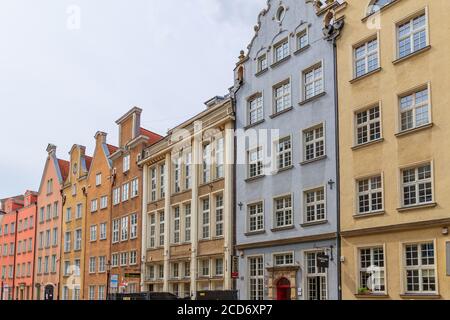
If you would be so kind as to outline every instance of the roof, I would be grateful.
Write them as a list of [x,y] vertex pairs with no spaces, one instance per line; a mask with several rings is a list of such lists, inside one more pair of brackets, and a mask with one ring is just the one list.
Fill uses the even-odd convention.
[[88,156],[85,156],[86,167],[86,171],[87,170],[89,171],[93,158]]
[[65,181],[66,180],[70,170],[70,164],[69,162],[64,160],[58,159],[58,163],[61,173],[63,181]]
[[163,137],[162,136],[158,134],[141,127],[140,130],[140,134],[148,137],[149,139],[149,143],[152,144],[153,144],[163,139]]
[[106,144],[110,154],[112,154],[118,150],[118,147],[108,144]]

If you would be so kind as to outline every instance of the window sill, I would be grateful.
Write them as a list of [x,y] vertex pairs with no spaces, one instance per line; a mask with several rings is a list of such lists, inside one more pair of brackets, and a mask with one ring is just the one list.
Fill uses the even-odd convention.
[[257,126],[265,122],[265,119],[261,119],[263,120],[260,120],[254,123],[248,125],[243,128],[244,130],[248,130],[249,129]]
[[369,294],[355,294],[355,297],[359,299],[386,299],[390,298],[390,296],[386,294],[379,294],[371,293]]
[[402,294],[399,296],[403,299],[440,299],[442,298],[441,295],[437,294]]
[[412,206],[399,208],[397,210],[400,212],[404,212],[416,210],[429,208],[433,208],[437,207],[437,203],[430,203],[426,204]]
[[306,227],[310,227],[326,224],[328,223],[328,220],[320,220],[322,221],[309,222],[301,224],[301,227],[305,228]]
[[416,132],[428,129],[433,127],[434,125],[434,123],[429,123],[429,124],[418,127],[411,129],[400,132],[394,135],[397,137],[400,137],[415,133]]
[[248,237],[259,235],[266,234],[266,231],[264,230],[260,231],[248,232],[244,234],[244,235]]
[[287,61],[291,58],[291,55],[289,55],[280,60],[276,62],[275,62],[270,66],[272,69],[277,67]]
[[311,45],[309,44],[305,46],[305,47],[297,49],[294,53],[294,55],[298,55],[303,52],[307,50],[307,49],[311,47]]
[[373,141],[358,145],[354,146],[351,148],[353,151],[365,148],[371,146],[381,143],[385,141],[384,138],[381,138]]
[[278,112],[271,115],[270,116],[271,119],[273,119],[290,111],[294,109],[293,108],[292,106],[290,107],[289,107],[283,110]]
[[288,171],[294,169],[294,165],[290,165],[290,166],[285,167],[277,170],[273,172],[274,176],[276,174],[284,173],[282,172]]
[[255,74],[256,77],[258,77],[266,73],[266,72],[270,69],[266,68],[262,70],[261,70],[256,73]]
[[256,181],[262,179],[266,177],[266,175],[261,175],[259,176],[248,178],[244,181],[247,183],[248,183]]
[[422,53],[427,51],[431,49],[431,45],[429,45],[421,49],[411,53],[403,57],[397,59],[392,62],[395,66],[396,65],[415,56],[419,55]]
[[327,159],[327,155],[325,155],[311,160],[307,160],[305,161],[300,163],[301,166],[307,165],[313,163],[321,161]]
[[384,215],[387,213],[383,210],[381,211],[373,212],[369,213],[365,213],[355,214],[353,215],[354,219],[361,219],[375,217]]
[[271,229],[272,232],[279,232],[289,230],[295,229],[295,226],[294,225],[290,225],[292,226],[279,227]]
[[326,95],[326,94],[325,90],[324,92],[318,94],[312,97],[307,99],[300,102],[299,103],[300,107],[301,106],[305,105],[317,99]]
[[376,69],[366,73],[353,79],[349,81],[352,85],[353,84],[360,81],[361,80],[366,78],[381,71],[383,69],[380,67]]

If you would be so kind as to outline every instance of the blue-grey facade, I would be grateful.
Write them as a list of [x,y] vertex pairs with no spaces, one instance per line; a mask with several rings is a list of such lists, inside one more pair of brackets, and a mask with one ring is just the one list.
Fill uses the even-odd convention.
[[[260,14],[255,36],[248,47],[248,55],[242,54],[235,70],[235,85],[232,90],[236,106],[236,123],[237,133],[236,156],[236,250],[239,270],[237,285],[241,299],[290,299],[295,300],[338,299],[337,204],[337,197],[334,59],[332,43],[325,40],[323,27],[327,10],[321,10],[304,0],[269,0],[266,8]],[[329,259],[328,268],[320,264],[318,260],[326,265]]]

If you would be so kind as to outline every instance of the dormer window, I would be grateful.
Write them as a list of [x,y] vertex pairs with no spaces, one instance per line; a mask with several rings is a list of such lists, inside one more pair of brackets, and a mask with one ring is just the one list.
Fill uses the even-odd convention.
[[262,54],[257,60],[257,71],[258,73],[263,71],[267,69],[268,67],[268,65],[267,54]]
[[385,6],[397,0],[373,0],[371,4],[369,5],[368,10],[368,15],[370,15],[379,11]]
[[286,38],[274,46],[274,63],[276,63],[288,57],[289,55],[289,40],[290,39]]

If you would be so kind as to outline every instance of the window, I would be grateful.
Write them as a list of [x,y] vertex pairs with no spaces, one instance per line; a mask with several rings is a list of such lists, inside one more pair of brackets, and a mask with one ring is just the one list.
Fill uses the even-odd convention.
[[175,207],[174,209],[173,228],[173,233],[174,231],[173,238],[173,243],[176,244],[180,243],[180,209],[179,207]]
[[130,187],[129,183],[127,183],[122,186],[122,202],[130,200],[129,199],[129,195],[130,197],[129,191],[129,187]]
[[311,129],[306,130],[304,133],[304,155],[305,161],[312,161],[321,158],[325,156],[325,140],[324,129],[323,124],[319,126]]
[[137,251],[131,251],[130,254],[129,264],[132,265],[136,265],[137,263]]
[[128,252],[124,252],[120,253],[120,266],[127,266],[128,262]]
[[263,231],[264,229],[264,206],[263,202],[259,202],[261,203],[252,204],[248,206],[248,213],[249,217],[248,230],[250,232],[254,232]]
[[128,222],[129,218],[127,217],[122,217],[121,222],[121,241],[125,241],[128,240]]
[[434,243],[424,243],[422,244],[413,244],[405,246],[405,255],[406,293],[437,293],[437,283],[436,260]]
[[361,145],[375,141],[381,139],[381,117],[379,105],[374,107],[357,113],[356,114],[356,144]]
[[[51,260],[51,273],[56,273],[57,269],[57,257],[56,255],[52,255]],[[29,266],[29,269],[31,269],[31,263]]]
[[430,111],[430,104],[428,88],[426,89],[422,89],[400,98],[400,111],[401,127],[401,131],[405,131],[420,127],[429,124],[431,120]]
[[96,257],[90,257],[89,260],[89,272],[90,274],[94,274],[96,271]]
[[134,198],[138,196],[139,194],[139,179],[137,178],[135,179],[133,179],[131,183],[131,198]]
[[91,213],[96,212],[98,209],[98,203],[97,199],[93,199],[95,200],[91,200]]
[[53,191],[53,179],[49,179],[47,182],[47,195],[50,195]]
[[327,300],[328,296],[327,279],[327,269],[318,267],[317,258],[320,254],[324,255],[324,252],[311,252],[306,254],[307,268],[306,267],[307,289],[307,300]]
[[82,217],[82,204],[78,204],[76,208],[77,209],[76,212],[76,219],[81,219]]
[[273,87],[273,101],[274,105],[273,110],[274,114],[280,113],[281,112],[291,107],[292,106],[291,99],[291,87],[290,80],[286,81]]
[[130,155],[127,155],[123,157],[123,171],[124,173],[129,171],[130,169]]
[[164,246],[165,242],[165,214],[164,212],[160,212],[159,215],[160,230],[159,235],[159,244],[160,246]]
[[[56,219],[59,217],[59,209],[58,202],[54,202],[53,208],[54,206],[53,213],[53,218]],[[30,228],[32,228],[32,217],[30,217]]]
[[49,272],[49,256],[45,256],[44,259],[44,274],[48,274]]
[[181,157],[178,157],[178,158],[174,160],[174,193],[179,193],[181,190],[180,180],[181,178]]
[[100,209],[106,209],[108,206],[108,196],[102,196],[100,200]]
[[156,168],[152,168],[150,171],[151,181],[151,202],[156,201],[156,192],[157,187],[156,176]]
[[80,229],[75,231],[75,243],[74,250],[77,251],[81,250],[82,234],[82,230]]
[[66,253],[70,252],[71,248],[71,232],[67,232],[65,233],[64,242],[64,252]]
[[185,214],[185,231],[184,238],[185,242],[190,242],[191,240],[191,204],[186,204],[184,208]]
[[275,204],[275,220],[276,228],[288,227],[293,225],[292,202],[291,195],[283,197],[274,200]]
[[398,47],[398,58],[402,58],[407,56],[426,47],[428,43],[427,34],[427,18],[424,12],[423,14],[413,18],[408,21],[398,25],[397,27]]
[[224,176],[224,138],[217,138],[215,142],[216,147],[215,152],[215,177],[216,179],[223,178]]
[[89,286],[89,290],[88,297],[89,300],[95,300],[95,286]]
[[150,248],[154,248],[156,245],[156,216],[155,214],[151,214],[150,219],[150,230],[149,235],[150,233],[149,246]]
[[113,205],[118,205],[120,202],[120,187],[118,187],[113,189]]
[[215,276],[223,276],[224,272],[224,262],[222,258],[218,258],[216,259],[215,260]]
[[283,138],[282,139],[278,141],[276,147],[278,148],[276,149],[277,155],[276,153],[277,161],[277,169],[280,170],[288,168],[292,165],[292,149],[291,136]]
[[[66,222],[70,222],[72,219],[72,215],[71,208],[67,208],[66,211]],[[41,210],[41,214],[43,210],[43,209],[42,207]]]
[[369,5],[368,10],[368,15],[372,14],[376,12],[380,11],[380,9],[392,2],[396,0],[373,0],[371,4]]
[[77,186],[78,185],[74,184],[72,186],[72,195],[74,198],[77,194]]
[[172,263],[171,270],[172,268],[172,278],[177,279],[179,278],[179,264],[177,263]]
[[99,173],[97,174],[96,175],[96,186],[100,186],[102,182],[102,175],[103,174]]
[[47,205],[46,216],[46,221],[50,221],[52,217],[52,207],[51,205]]
[[284,254],[275,254],[274,257],[274,265],[277,266],[292,266],[294,263],[294,254],[292,253],[286,253]]
[[322,188],[305,192],[304,196],[305,198],[305,203],[306,223],[310,223],[324,221],[326,218],[326,205],[325,192],[325,188]]
[[210,260],[208,259],[203,259],[205,260],[200,260],[200,265],[199,270],[201,278],[202,277],[209,277],[210,275]]
[[136,214],[132,214],[130,217],[130,239],[136,239],[138,235],[138,215]]
[[354,48],[354,77],[357,78],[362,76],[366,74],[379,68],[378,47],[378,39],[376,38],[368,41]]
[[252,98],[248,101],[248,125],[252,125],[259,122],[263,120],[263,98],[262,94]]
[[261,256],[259,257],[253,257],[248,259],[249,271],[249,300],[264,300],[264,268],[263,257]]
[[160,198],[165,198],[165,166],[164,164],[160,166]]
[[368,290],[373,293],[385,293],[385,268],[384,247],[375,247],[373,248],[365,248],[359,250],[360,257],[359,280],[359,284],[360,290],[363,289]]
[[298,33],[297,36],[297,50],[301,50],[305,48],[309,45],[309,39],[308,30],[307,28]]
[[94,225],[90,227],[90,242],[98,241],[97,240],[97,225]]
[[100,226],[100,235],[99,239],[102,240],[106,240],[107,238],[107,223],[101,223]]
[[105,300],[105,294],[106,290],[104,285],[99,285],[98,288],[98,299],[99,301],[104,300]]
[[406,207],[417,205],[432,203],[433,201],[433,194],[432,171],[431,164],[427,164],[414,168],[402,170],[403,184],[403,206]]
[[73,300],[76,301],[80,300],[80,293],[81,295],[80,287],[77,285],[76,285],[73,290]]
[[[44,220],[44,214],[45,208],[43,207],[41,207],[39,211],[39,221],[41,224]],[[71,208],[67,208],[68,211]],[[69,221],[71,219],[65,219]],[[6,230],[5,233],[6,234],[7,234]]]
[[191,183],[192,185],[191,174],[192,158],[192,154],[193,153],[189,152],[185,155],[185,189],[188,190],[192,188]]
[[202,183],[207,183],[210,181],[211,175],[210,169],[211,163],[211,145],[206,143],[203,147],[202,166]]
[[111,261],[112,261],[111,263],[112,267],[118,267],[119,265],[119,256],[116,252],[115,254],[112,254]]
[[379,212],[383,210],[383,195],[382,176],[378,175],[373,177],[357,181],[358,195],[357,194],[358,201],[358,214],[366,214]]
[[248,163],[249,161],[248,174],[249,178],[255,178],[263,175],[263,150],[260,146],[258,149],[252,150],[248,152]]
[[159,265],[158,273],[158,277],[159,279],[163,279],[164,277],[164,265]]
[[73,274],[76,276],[80,276],[81,268],[81,261],[80,259],[76,259],[75,262],[75,266]]
[[303,72],[304,82],[304,100],[310,99],[324,92],[323,73],[322,65],[321,63]]
[[257,71],[258,73],[263,71],[267,69],[268,67],[268,63],[267,56],[266,54],[262,54],[264,55],[259,56],[257,60]]
[[69,299],[69,290],[67,286],[63,286],[63,294],[62,292],[63,297],[62,297],[64,301],[70,300]]
[[278,62],[288,57],[289,55],[289,39],[287,38],[282,41],[274,46],[274,63]]
[[[53,227],[52,236],[52,246],[55,247],[58,245],[58,229],[56,226],[54,229]],[[32,240],[31,237],[30,240]]]
[[215,208],[216,214],[215,219],[216,225],[215,229],[216,233],[216,237],[222,237],[224,234],[224,226],[223,228],[224,221],[224,217],[223,213],[224,209],[224,200],[223,195],[220,195],[216,196],[216,204]]
[[210,236],[210,205],[209,198],[202,200],[202,239],[208,239]]
[[184,263],[184,278],[189,278],[190,276],[190,262],[188,261]]
[[112,236],[112,243],[116,243],[119,242],[119,236],[120,220],[115,220],[113,221]]

